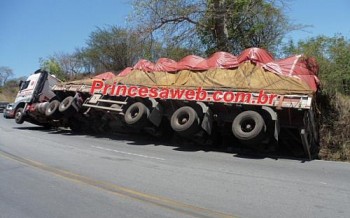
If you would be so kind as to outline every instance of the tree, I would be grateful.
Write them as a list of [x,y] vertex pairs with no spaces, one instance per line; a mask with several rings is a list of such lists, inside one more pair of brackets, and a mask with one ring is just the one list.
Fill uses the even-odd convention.
[[286,1],[262,0],[196,0],[192,1],[188,0],[133,0],[134,11],[130,19],[135,22],[142,35],[161,40],[167,45],[178,45],[189,48],[197,47],[209,53],[219,50],[237,53],[243,49],[250,47],[262,47],[273,51],[286,33],[303,27],[290,24],[282,9]]
[[9,78],[13,76],[13,70],[10,68],[6,66],[1,66],[0,69],[0,86],[2,86],[6,83]]
[[190,49],[201,47],[199,43],[200,43],[196,29],[196,26],[200,26],[200,20],[206,8],[206,3],[202,0],[197,0],[193,1],[187,0],[143,0],[139,1],[135,0],[132,3],[134,10],[130,17],[130,21],[135,24],[136,30],[145,40],[156,41],[162,44],[163,48],[170,47],[180,47]]
[[81,59],[90,63],[94,68],[96,72],[111,71],[120,71],[133,64],[142,54],[143,48],[142,50],[143,45],[138,39],[138,35],[134,32],[130,30],[125,29],[114,26],[107,28],[98,28],[96,31],[92,32],[87,43],[87,47],[80,50],[81,51],[77,54]]
[[116,26],[112,26],[107,28],[99,28],[91,33],[88,41],[86,47],[80,48],[71,54],[65,53],[56,53],[41,61],[42,68],[53,72],[62,79],[68,79],[79,78],[79,75],[87,75],[99,73],[107,71],[113,71],[117,73],[128,67],[133,66],[140,58],[148,59],[154,61],[161,57],[169,57],[178,60],[187,55],[191,54],[193,50],[177,46],[168,46],[166,47],[161,43],[155,40],[149,39],[143,39],[136,31],[118,27]]
[[84,48],[77,48],[75,52],[71,55],[79,62],[79,64],[81,68],[81,73],[86,74],[91,74],[95,72],[95,66],[94,64],[86,54],[86,49]]
[[284,48],[284,53],[287,55],[298,53],[302,53],[308,56],[315,57],[319,65],[319,75],[325,91],[332,92],[338,91],[346,94],[350,94],[350,41],[341,35],[337,35],[333,37],[319,36],[310,39],[299,41],[297,44],[292,41]]
[[200,30],[202,40],[206,44],[209,51],[226,50],[231,52],[238,53],[246,48],[253,47],[261,47],[274,52],[280,43],[284,35],[291,30],[300,28],[301,26],[291,25],[283,12],[282,7],[285,4],[281,1],[282,5],[279,6],[276,1],[256,0],[212,0],[209,5],[210,7],[205,16],[206,28]]
[[52,56],[50,58],[51,60],[55,60],[62,72],[70,78],[74,78],[76,75],[84,72],[84,67],[82,61],[79,57],[78,54],[74,53],[72,54],[60,52],[61,53],[56,53]]
[[55,59],[51,57],[52,58],[46,59],[40,59],[40,65],[42,70],[45,70],[56,76],[59,79],[63,81],[64,81],[68,78],[67,74],[64,73],[61,68],[59,64]]

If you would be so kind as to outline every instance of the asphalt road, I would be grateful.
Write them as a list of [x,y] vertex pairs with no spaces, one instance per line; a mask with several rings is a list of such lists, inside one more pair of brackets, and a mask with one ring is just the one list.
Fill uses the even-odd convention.
[[128,135],[101,136],[75,135],[66,130],[48,130],[26,123],[22,125],[15,124],[13,120],[6,120],[0,117],[0,217],[31,217],[35,218],[60,217],[227,217],[350,217],[350,163],[318,161],[306,161],[278,158],[257,158],[241,157],[229,152],[205,151],[198,147],[179,146],[177,147],[156,143],[145,136]]

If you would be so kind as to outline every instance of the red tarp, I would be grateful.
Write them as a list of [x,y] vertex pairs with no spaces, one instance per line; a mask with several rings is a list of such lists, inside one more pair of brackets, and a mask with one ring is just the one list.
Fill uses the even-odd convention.
[[219,68],[223,68],[227,69],[231,68],[235,68],[239,65],[237,57],[230,53],[224,52],[216,52],[207,59],[199,63],[195,68],[199,70],[205,70]]
[[265,50],[260,48],[250,48],[243,51],[238,57],[226,52],[217,52],[208,58],[206,59],[198,56],[192,55],[187,56],[177,62],[167,58],[160,58],[155,64],[147,60],[142,59],[131,69],[125,69],[119,76],[125,75],[133,69],[141,70],[147,72],[155,72],[159,71],[172,72],[183,70],[201,71],[210,69],[221,68],[227,69],[236,68],[242,63],[248,61],[252,62],[271,72],[291,77],[297,77],[307,82],[313,90],[317,90],[319,82],[317,75],[318,67],[316,61],[310,58],[306,58],[300,55],[294,56],[281,60],[275,60],[271,54]]
[[166,58],[160,58],[155,65],[154,70],[157,71],[170,72],[174,72],[178,71],[178,63],[174,60]]
[[150,61],[143,59],[142,59],[136,63],[133,68],[134,69],[140,70],[148,72],[153,72],[155,67],[155,64]]
[[133,69],[132,67],[128,67],[126,68],[117,75],[119,76],[125,76],[129,74]]
[[179,71],[180,70],[191,70],[196,69],[196,66],[200,63],[205,60],[204,58],[194,55],[189,55],[180,60],[177,65]]
[[271,62],[264,65],[264,68],[272,72],[273,72],[287,76],[297,77],[303,80],[308,83],[309,86],[315,91],[316,91],[319,84],[319,80],[317,76],[318,68],[318,66],[314,58],[307,58],[301,55],[295,55],[284,59]]
[[101,79],[105,80],[112,79],[115,77],[115,74],[111,72],[107,72],[100,74],[94,77],[96,79]]
[[194,55],[190,55],[185,57],[177,62],[171,59],[165,58],[160,58],[156,64],[144,59],[142,59],[135,64],[133,68],[134,69],[140,70],[148,72],[164,71],[169,72],[174,72],[182,70],[206,70],[216,68],[224,68],[226,69],[238,67],[239,64],[246,61],[251,61],[257,64],[264,64],[270,62],[274,60],[271,54],[264,50],[259,48],[250,48],[245,50],[237,57],[232,54],[225,52],[217,52],[215,53],[207,59]]
[[247,48],[249,49],[245,49],[238,57],[238,62],[241,63],[247,61],[251,61],[258,64],[262,63],[266,63],[270,62],[274,60],[273,56],[265,50],[260,48]]

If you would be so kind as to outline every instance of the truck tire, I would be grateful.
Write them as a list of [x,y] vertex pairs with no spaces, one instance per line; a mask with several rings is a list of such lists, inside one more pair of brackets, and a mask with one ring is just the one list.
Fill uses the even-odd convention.
[[75,109],[72,105],[74,100],[74,97],[73,96],[69,96],[65,98],[60,104],[58,109],[59,111],[67,116],[68,115],[72,115],[74,113]]
[[192,108],[188,106],[185,106],[178,109],[177,109],[171,117],[171,121],[170,123],[173,130],[183,136],[188,136],[194,134],[198,132],[200,128],[200,120],[196,111]]
[[45,115],[49,117],[57,118],[59,115],[59,110],[58,110],[60,103],[58,100],[54,100],[50,102],[45,111]]
[[141,128],[146,126],[148,122],[148,116],[150,115],[150,111],[149,110],[144,104],[140,102],[136,102],[129,106],[125,113],[124,118],[125,122],[130,126],[134,127]]
[[263,118],[258,112],[252,111],[244,111],[237,115],[232,124],[232,131],[235,137],[241,141],[243,143],[252,144],[250,143],[258,142],[264,135],[266,128],[265,122]]
[[24,122],[25,118],[23,110],[24,110],[24,109],[20,107],[20,108],[17,109],[15,113],[15,122],[18,124],[22,124]]

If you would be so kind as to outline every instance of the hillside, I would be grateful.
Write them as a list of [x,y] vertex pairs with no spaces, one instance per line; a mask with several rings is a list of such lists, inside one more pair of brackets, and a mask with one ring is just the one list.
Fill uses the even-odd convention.
[[320,158],[326,160],[333,160],[350,161],[350,100],[350,96],[339,94],[341,93],[337,93],[333,95],[320,95],[318,101],[319,104],[318,107],[320,115],[320,143],[321,147],[320,154]]
[[0,87],[0,101],[12,102],[16,99],[15,98],[18,91],[18,89],[17,85],[15,86],[9,86],[7,85],[3,87]]

